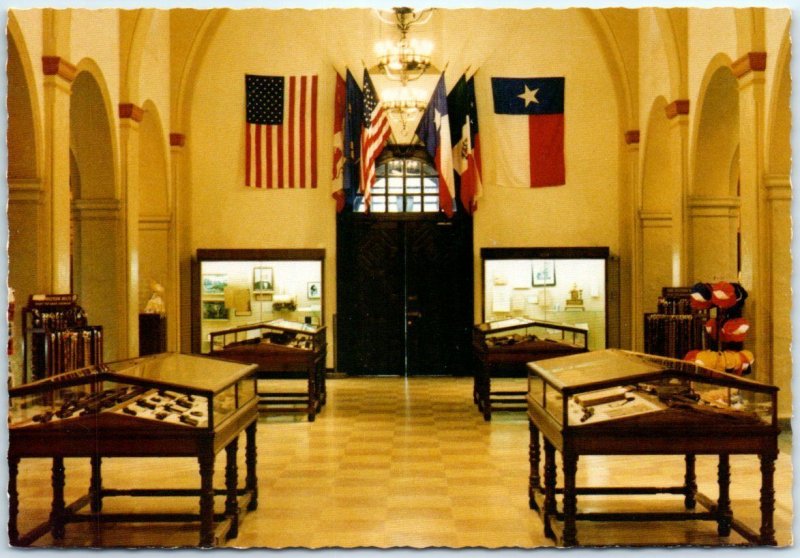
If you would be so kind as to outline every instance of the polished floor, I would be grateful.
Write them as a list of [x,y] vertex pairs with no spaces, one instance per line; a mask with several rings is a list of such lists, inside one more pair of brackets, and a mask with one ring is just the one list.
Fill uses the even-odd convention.
[[[528,427],[524,412],[498,412],[486,423],[473,404],[471,378],[421,378],[371,377],[328,380],[328,404],[312,424],[303,415],[265,416],[257,424],[259,508],[243,517],[238,537],[228,542],[228,546],[242,548],[453,548],[522,549],[552,546],[536,513],[528,509]],[[696,521],[660,523],[578,523],[578,538],[582,545],[670,545],[716,546],[742,543],[738,535],[720,539],[713,522]],[[63,542],[44,535],[35,546],[86,547],[192,547],[198,543],[197,524],[68,524]],[[579,460],[578,485],[673,485],[682,483],[683,457],[590,457]],[[197,463],[190,459],[104,459],[105,487],[195,487],[198,481]],[[47,519],[50,499],[50,463],[46,460],[23,460],[20,469],[20,531],[24,531]],[[733,510],[736,517],[757,528],[760,523],[758,459],[754,456],[731,456]],[[792,493],[791,446],[784,440],[776,467],[776,538],[781,547],[792,544]],[[682,498],[673,496],[617,497],[578,497],[579,510],[681,510]],[[104,511],[156,510],[196,512],[198,503],[193,498],[107,498]],[[67,501],[85,493],[89,477],[87,460],[67,459]],[[700,491],[716,499],[716,458],[700,456],[696,465]],[[215,486],[224,486],[224,455],[222,451],[216,464]],[[500,380],[519,387],[524,380]],[[243,441],[238,456],[244,471]]]

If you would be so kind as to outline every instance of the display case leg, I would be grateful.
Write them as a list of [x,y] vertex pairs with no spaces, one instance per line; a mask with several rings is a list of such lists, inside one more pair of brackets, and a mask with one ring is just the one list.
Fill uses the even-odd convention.
[[718,534],[723,537],[729,536],[731,531],[732,515],[731,504],[729,491],[730,487],[730,463],[728,454],[720,454],[718,465],[718,477],[719,495],[717,505],[717,510]]
[[213,524],[214,514],[214,493],[213,486],[214,456],[212,448],[202,448],[198,457],[200,477],[200,536],[199,547],[212,547],[214,540]]
[[481,397],[483,414],[485,421],[491,421],[492,410],[491,399],[491,371],[487,371],[484,376],[482,383]]
[[312,368],[309,372],[308,379],[308,404],[307,409],[309,422],[314,422],[317,408],[317,404],[316,373],[316,368]]
[[246,429],[246,447],[245,451],[246,463],[246,478],[245,482],[246,490],[252,495],[248,506],[248,510],[252,511],[257,509],[258,505],[258,497],[257,474],[256,470],[257,460],[256,435],[257,421],[253,421]]
[[90,508],[93,513],[100,513],[102,510],[102,489],[101,456],[93,456],[90,458],[91,468],[91,473],[89,493],[90,493]]
[[532,509],[537,509],[537,505],[535,501],[535,494],[541,492],[540,465],[540,445],[539,432],[532,420],[529,419],[529,433],[530,437],[529,448],[529,461],[530,465],[529,486],[529,507]]
[[773,518],[775,502],[774,493],[774,477],[776,454],[759,454],[762,481],[760,497],[761,524],[760,529],[760,542],[764,545],[777,545],[774,527]]
[[238,478],[237,460],[238,446],[238,437],[236,437],[225,447],[226,453],[226,491],[225,514],[231,521],[231,525],[227,535],[228,539],[238,537],[238,527],[239,523],[237,490]]
[[563,545],[568,547],[577,545],[576,519],[577,506],[576,483],[576,476],[578,456],[571,452],[562,453],[562,466],[564,479],[563,500],[563,513],[564,517],[563,540]]
[[9,474],[8,484],[9,506],[9,514],[8,529],[9,541],[12,546],[17,546],[19,543],[18,518],[19,512],[19,495],[17,487],[17,482],[20,459],[19,457],[14,457],[8,456]]
[[64,495],[65,479],[65,470],[63,457],[54,457],[52,467],[52,501],[50,519],[52,527],[52,531],[54,539],[63,539],[65,535],[65,515],[66,513]]
[[556,511],[556,475],[555,448],[545,437],[544,442],[544,453],[545,457],[544,470],[544,491],[545,495],[544,502],[544,535],[550,538],[554,538],[554,533],[550,526],[551,518],[555,519]]
[[696,506],[696,500],[697,488],[695,467],[696,463],[696,456],[693,454],[685,454],[685,461],[684,500],[684,504],[687,509],[694,509]]

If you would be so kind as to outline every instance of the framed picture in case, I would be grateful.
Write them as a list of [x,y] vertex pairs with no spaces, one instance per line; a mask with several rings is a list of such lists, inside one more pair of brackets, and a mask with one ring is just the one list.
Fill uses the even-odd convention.
[[534,260],[532,263],[532,286],[556,286],[556,281],[554,260]]
[[261,294],[274,292],[274,279],[273,268],[269,267],[253,267],[253,292]]
[[316,281],[314,282],[308,282],[307,287],[307,297],[309,300],[316,299],[321,299],[321,282]]

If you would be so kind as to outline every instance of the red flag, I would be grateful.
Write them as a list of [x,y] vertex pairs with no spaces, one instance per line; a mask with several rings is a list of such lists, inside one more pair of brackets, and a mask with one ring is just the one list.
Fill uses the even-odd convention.
[[363,195],[365,207],[369,208],[371,188],[375,180],[376,173],[375,162],[382,151],[391,134],[391,130],[387,113],[379,102],[369,75],[365,68],[364,75],[364,98],[363,111],[364,119],[361,140],[361,179],[360,190]]
[[333,166],[332,170],[333,192],[333,197],[336,201],[336,211],[340,212],[344,209],[345,203],[345,195],[343,185],[344,145],[343,133],[345,109],[346,97],[346,88],[344,79],[337,73],[336,80],[333,132]]
[[317,102],[318,76],[268,76],[246,75],[246,185],[261,188],[317,188]]

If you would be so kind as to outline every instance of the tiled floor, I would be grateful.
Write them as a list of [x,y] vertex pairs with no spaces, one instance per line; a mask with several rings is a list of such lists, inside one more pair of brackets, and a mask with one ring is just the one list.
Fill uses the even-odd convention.
[[[259,509],[245,516],[238,535],[228,546],[277,548],[364,547],[530,548],[552,546],[536,513],[528,509],[528,428],[524,412],[497,413],[486,423],[473,404],[471,378],[420,378],[372,377],[328,380],[328,405],[312,424],[302,415],[262,417],[258,426]],[[578,534],[582,544],[710,545],[741,542],[737,535],[720,540],[713,522],[654,523],[579,523]],[[683,457],[617,458],[591,456],[580,459],[578,483],[601,485],[670,485],[682,482]],[[69,524],[62,547],[194,546],[197,541],[197,525],[107,525],[101,528],[83,524]],[[104,460],[105,486],[190,487],[197,483],[197,464],[192,460]],[[49,507],[49,461],[23,460],[20,477],[22,531],[46,519]],[[735,516],[757,527],[760,523],[758,493],[761,478],[755,456],[732,456],[732,495]],[[791,455],[783,450],[777,463],[775,523],[779,545],[791,544],[792,501]],[[89,475],[86,460],[67,460],[67,500],[85,493]],[[682,499],[668,496],[625,498],[625,509],[681,509]],[[716,458],[700,456],[697,467],[700,490],[716,498]],[[148,509],[197,511],[194,499],[149,499],[144,502]],[[580,497],[580,510],[607,509],[615,503],[608,497]],[[135,500],[120,498],[106,500],[104,510],[131,510]],[[224,486],[224,451],[217,462],[216,486]],[[55,541],[47,534],[36,546],[52,546]],[[522,380],[505,380],[518,388]]]

